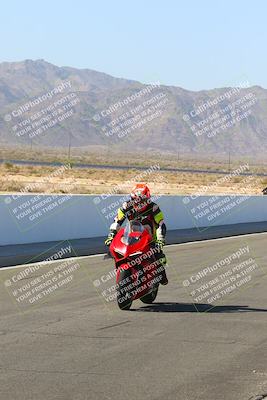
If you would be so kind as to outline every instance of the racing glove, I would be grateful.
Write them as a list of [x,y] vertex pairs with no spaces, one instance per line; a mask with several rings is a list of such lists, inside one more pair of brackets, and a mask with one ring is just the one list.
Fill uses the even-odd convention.
[[157,239],[155,242],[156,247],[161,251],[162,251],[165,244],[165,242],[166,241],[162,240]]
[[116,232],[112,231],[111,231],[108,236],[106,240],[105,241],[105,245],[109,247],[115,236]]

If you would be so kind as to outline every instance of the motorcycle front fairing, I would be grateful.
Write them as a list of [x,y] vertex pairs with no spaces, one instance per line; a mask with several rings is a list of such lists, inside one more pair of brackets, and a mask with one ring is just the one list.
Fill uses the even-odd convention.
[[133,232],[128,235],[128,242],[125,242],[124,237],[125,239],[125,229],[121,229],[117,234],[114,239],[110,247],[110,251],[116,262],[128,259],[132,256],[144,253],[148,247],[151,242],[151,237],[149,233],[145,230],[141,233]]

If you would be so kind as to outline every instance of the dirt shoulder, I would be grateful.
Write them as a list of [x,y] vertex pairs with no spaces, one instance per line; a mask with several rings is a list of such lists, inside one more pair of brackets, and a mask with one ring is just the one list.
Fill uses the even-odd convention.
[[150,187],[153,194],[164,194],[175,195],[192,194],[197,193],[204,194],[242,194],[261,195],[263,190],[267,185],[267,177],[260,177],[255,175],[247,176],[242,176],[234,173],[233,171],[226,175],[216,174],[173,172],[150,171],[126,170],[94,169],[85,169],[73,168],[69,165],[65,164],[61,167],[27,166],[18,166],[7,163],[0,165],[0,181],[2,193],[20,192],[31,193],[68,193],[77,194],[110,193],[119,194],[128,193],[135,182],[146,182]]

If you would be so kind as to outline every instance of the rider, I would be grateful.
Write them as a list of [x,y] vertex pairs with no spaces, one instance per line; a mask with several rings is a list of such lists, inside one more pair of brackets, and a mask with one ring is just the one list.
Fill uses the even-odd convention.
[[158,205],[151,200],[150,190],[146,184],[136,184],[130,195],[131,199],[123,203],[119,209],[113,223],[111,225],[109,234],[105,242],[105,244],[109,247],[120,227],[127,217],[129,220],[138,219],[142,224],[147,226],[151,230],[155,244],[158,248],[157,258],[160,260],[162,272],[161,284],[166,285],[169,283],[166,275],[165,266],[167,262],[165,254],[163,252],[163,246],[165,245],[166,227],[163,214]]

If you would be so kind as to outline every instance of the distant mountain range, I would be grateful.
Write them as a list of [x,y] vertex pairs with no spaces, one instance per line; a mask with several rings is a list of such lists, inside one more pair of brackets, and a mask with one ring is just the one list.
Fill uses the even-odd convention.
[[219,154],[226,153],[230,150],[233,155],[242,156],[265,156],[267,149],[267,90],[257,86],[249,87],[247,82],[239,82],[236,88],[224,88],[194,92],[177,87],[159,85],[156,81],[148,86],[132,80],[115,78],[103,73],[87,69],[78,69],[67,67],[58,67],[43,60],[27,60],[22,62],[0,63],[0,144],[26,144],[32,143],[48,146],[66,146],[85,147],[94,145],[109,146],[110,150],[114,148],[140,151],[144,149],[159,150],[163,152],[182,152],[196,154]]

